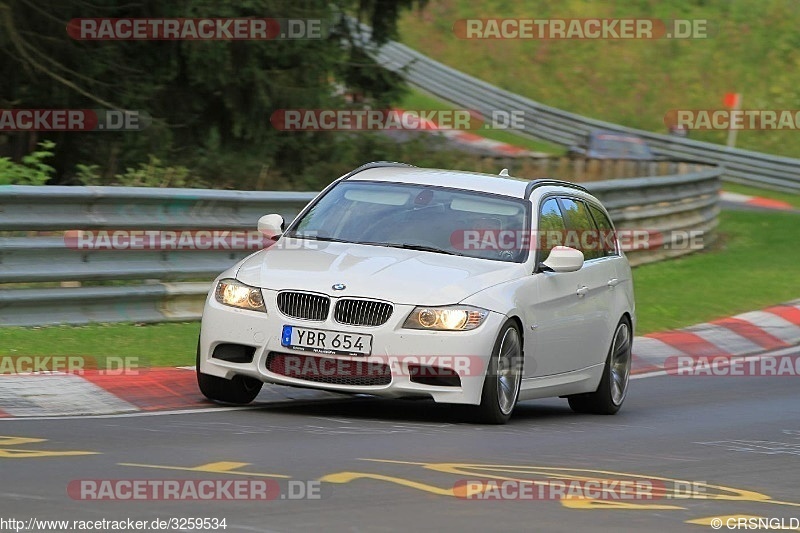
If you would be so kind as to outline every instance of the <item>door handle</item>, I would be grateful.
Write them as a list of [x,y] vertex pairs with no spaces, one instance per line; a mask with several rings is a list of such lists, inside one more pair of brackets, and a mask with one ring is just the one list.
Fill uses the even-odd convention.
[[613,278],[608,281],[607,285],[612,288],[616,286],[620,283],[620,280],[616,278]]
[[589,288],[586,286],[580,286],[576,291],[577,296],[582,297],[586,295],[589,291]]

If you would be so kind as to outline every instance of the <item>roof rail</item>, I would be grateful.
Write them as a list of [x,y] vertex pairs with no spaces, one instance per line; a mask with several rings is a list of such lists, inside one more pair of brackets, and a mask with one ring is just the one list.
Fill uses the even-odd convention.
[[351,171],[341,178],[342,181],[345,180],[362,171],[374,168],[393,167],[416,168],[415,166],[406,163],[387,161],[374,161],[362,165]]
[[573,188],[585,192],[589,192],[586,188],[580,185],[562,180],[552,179],[536,179],[529,182],[526,187],[524,198],[529,199],[534,189],[544,186],[559,186]]

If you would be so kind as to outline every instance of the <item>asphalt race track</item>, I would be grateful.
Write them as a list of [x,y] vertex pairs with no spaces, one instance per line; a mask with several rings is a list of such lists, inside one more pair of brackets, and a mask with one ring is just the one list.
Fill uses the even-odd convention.
[[[782,518],[787,528],[800,518],[800,392],[796,377],[677,376],[657,374],[635,376],[624,410],[612,417],[573,414],[563,399],[523,402],[507,426],[479,426],[457,421],[455,410],[424,401],[392,401],[363,398],[300,403],[241,410],[222,408],[197,413],[46,419],[7,419],[0,421],[0,519],[145,520],[192,517],[225,519],[226,531],[577,531],[709,531],[711,518],[749,517]],[[82,480],[267,480],[271,499],[227,500],[91,500],[102,494],[74,490]],[[493,499],[480,499],[463,491],[465,480],[524,480],[515,486],[542,480],[637,480],[659,488],[648,497],[556,498],[517,497],[518,493],[476,492]]]

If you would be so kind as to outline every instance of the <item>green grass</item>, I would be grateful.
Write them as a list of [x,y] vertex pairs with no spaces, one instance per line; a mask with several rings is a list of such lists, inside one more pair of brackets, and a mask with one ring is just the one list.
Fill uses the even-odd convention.
[[[796,68],[800,62],[800,12],[795,1],[783,0],[670,0],[648,1],[530,0],[523,3],[498,0],[450,0],[429,3],[422,9],[404,13],[398,26],[401,42],[449,66],[510,91],[571,112],[655,132],[666,133],[664,118],[670,109],[722,109],[724,93],[740,92],[744,109],[796,109],[800,94]],[[491,18],[553,19],[622,18],[643,18],[708,20],[709,37],[697,39],[631,39],[627,40],[575,39],[459,39],[452,30],[457,20]],[[737,147],[800,157],[796,130],[757,131],[738,131]],[[727,131],[693,131],[692,138],[725,145]]]
[[754,187],[753,186],[743,185],[737,183],[723,182],[723,190],[730,192],[778,200],[783,201],[788,203],[796,208],[800,209],[800,194],[796,193],[782,192]]
[[639,267],[634,270],[638,323],[637,334],[676,328],[761,308],[800,297],[800,285],[797,274],[800,263],[800,248],[794,245],[791,236],[796,235],[800,217],[790,213],[768,213],[744,211],[722,211],[718,231],[721,238],[713,251]]
[[[794,246],[787,236],[796,235],[800,217],[790,213],[769,213],[742,211],[725,211],[720,216],[719,241],[711,251],[664,262],[641,266],[634,269],[638,323],[637,334],[682,327],[779,303],[800,297],[797,269],[800,264],[800,247]],[[139,326],[130,324],[108,324],[30,328],[3,328],[0,355],[54,355],[139,356],[144,364],[155,366],[180,366],[193,364],[200,323],[170,323]]]
[[200,322],[136,325],[128,323],[108,324],[94,324],[82,326],[60,326],[25,328],[19,327],[9,327],[0,329],[3,340],[0,350],[0,356],[43,355],[74,355],[100,357],[112,356],[139,357],[140,364],[147,366],[180,366],[194,364],[197,339],[200,328]]
[[[468,132],[490,139],[520,147],[536,152],[543,152],[549,154],[562,155],[566,152],[563,147],[546,141],[542,141],[520,136],[510,131],[502,130],[491,130],[477,129]],[[414,110],[453,110],[455,106],[424,92],[414,89],[410,90],[398,104],[401,109]]]

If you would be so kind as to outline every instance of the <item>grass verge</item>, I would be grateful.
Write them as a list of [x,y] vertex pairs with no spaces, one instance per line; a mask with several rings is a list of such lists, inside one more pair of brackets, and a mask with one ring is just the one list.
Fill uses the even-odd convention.
[[[695,0],[679,0],[594,2],[583,0],[555,2],[551,0],[499,1],[449,0],[445,2],[427,2],[423,10],[406,10],[399,20],[400,41],[438,61],[511,92],[577,114],[645,130],[666,134],[664,115],[670,110],[720,110],[724,93],[734,90],[743,94],[743,109],[792,109],[800,96],[800,87],[797,83],[799,11],[795,2],[784,0]],[[530,19],[533,15],[537,19],[624,19],[635,18],[707,21],[708,38],[679,39],[507,38],[466,38],[453,27],[465,19]],[[800,158],[800,145],[787,130],[738,131],[737,147]],[[727,130],[691,131],[691,138],[725,145]]]
[[638,323],[637,334],[682,327],[716,318],[740,313],[798,298],[797,267],[800,262],[800,249],[790,244],[786,237],[796,234],[800,219],[796,214],[779,212],[723,211],[720,216],[719,234],[720,240],[712,251],[639,267],[634,270]]
[[0,349],[0,356],[43,355],[75,355],[97,357],[115,356],[126,357],[139,357],[139,363],[144,366],[181,366],[194,364],[197,340],[200,329],[200,322],[185,322],[138,325],[127,323],[103,324],[93,324],[82,326],[12,327],[0,329],[3,339]]
[[[719,241],[711,251],[669,261],[637,267],[634,272],[638,322],[637,334],[682,327],[779,303],[798,297],[796,273],[800,258],[800,249],[788,244],[786,237],[795,234],[799,218],[796,214],[741,211],[725,211],[720,215]],[[193,364],[200,323],[168,323],[139,326],[131,324],[99,324],[84,326],[64,326],[33,328],[2,328],[3,343],[0,347],[0,356],[35,355],[140,356],[143,364],[154,366],[180,366]]]

